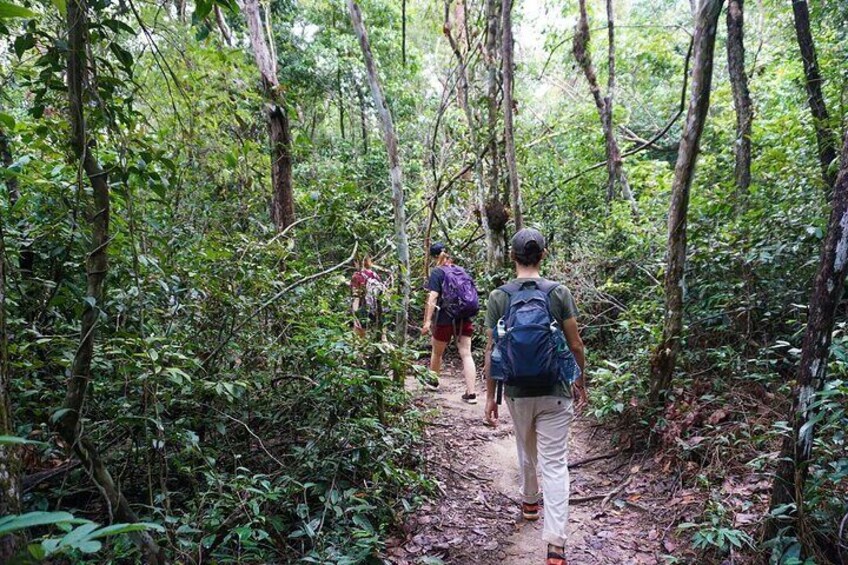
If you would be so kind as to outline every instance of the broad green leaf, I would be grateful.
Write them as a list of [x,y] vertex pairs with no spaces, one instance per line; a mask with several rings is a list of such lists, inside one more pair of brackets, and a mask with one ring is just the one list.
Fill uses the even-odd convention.
[[75,548],[84,553],[89,553],[89,554],[98,552],[102,548],[102,544],[98,541],[89,540],[78,543]]
[[57,410],[51,414],[50,419],[51,423],[55,424],[67,413],[71,411],[71,408],[62,408]]
[[0,519],[0,535],[33,527],[68,522],[75,520],[74,516],[67,512],[44,512],[38,511],[17,515],[7,516]]
[[36,13],[28,9],[17,5],[2,1],[0,1],[0,20],[16,18],[32,18],[37,16]]
[[98,528],[98,524],[91,522],[79,526],[75,528],[60,540],[60,546],[76,547],[79,543],[88,539],[89,534]]
[[27,439],[15,436],[4,435],[0,435],[0,445],[37,445],[43,447],[49,446],[48,444],[43,442],[32,440]]
[[107,536],[142,531],[153,530],[159,532],[165,532],[164,528],[158,524],[146,522],[139,522],[141,523],[127,524],[115,524],[103,527],[93,532],[93,533],[87,537],[92,540]]

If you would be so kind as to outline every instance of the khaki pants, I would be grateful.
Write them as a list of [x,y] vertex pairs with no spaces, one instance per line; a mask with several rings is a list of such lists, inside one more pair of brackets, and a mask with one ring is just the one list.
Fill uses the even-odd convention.
[[569,429],[574,417],[573,402],[571,398],[552,396],[507,399],[508,408],[513,420],[521,478],[521,496],[524,503],[534,503],[539,501],[539,487],[536,468],[541,472],[544,501],[544,524],[543,541],[555,546],[565,546],[567,535],[569,488],[569,475],[567,457]]

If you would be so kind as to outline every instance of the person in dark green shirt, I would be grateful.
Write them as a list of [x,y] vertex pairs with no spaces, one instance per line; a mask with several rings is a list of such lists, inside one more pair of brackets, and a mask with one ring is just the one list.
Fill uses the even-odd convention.
[[[537,469],[541,472],[545,513],[543,539],[548,545],[546,565],[566,565],[565,548],[567,540],[569,481],[567,457],[569,429],[574,417],[574,407],[581,408],[588,402],[584,373],[585,365],[584,348],[576,322],[577,309],[570,291],[562,284],[551,291],[550,308],[552,315],[559,324],[581,371],[581,377],[572,385],[561,383],[541,388],[507,386],[505,392],[506,402],[514,425],[521,477],[522,514],[526,520],[538,520],[540,511],[540,497]],[[521,283],[541,279],[540,266],[547,254],[546,243],[541,233],[533,229],[523,229],[516,233],[511,242],[511,256],[515,264],[516,276],[513,282]],[[503,290],[497,289],[490,294],[485,320],[487,342],[484,371],[487,378],[486,421],[497,426],[498,406],[495,400],[496,383],[491,379],[491,356],[493,344],[493,332],[508,309],[509,297]]]

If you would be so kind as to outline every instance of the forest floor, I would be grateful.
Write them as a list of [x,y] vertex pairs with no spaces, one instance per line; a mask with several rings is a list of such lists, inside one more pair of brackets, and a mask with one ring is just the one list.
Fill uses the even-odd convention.
[[[459,399],[464,390],[457,360],[447,358],[438,392],[425,391],[413,378],[407,383],[415,395],[415,404],[429,415],[423,446],[429,475],[436,478],[439,494],[406,519],[402,535],[388,542],[387,557],[398,565],[427,564],[472,564],[531,565],[544,563],[543,520],[528,523],[520,515],[518,488],[518,463],[511,420],[505,406],[501,406],[499,427],[493,428],[484,424],[482,394],[477,405],[467,405]],[[616,446],[616,433],[587,418],[578,416],[572,429],[569,456],[571,472],[570,537],[567,553],[571,565],[668,563],[664,556],[673,555],[685,563],[694,557],[686,543],[676,538],[676,524],[699,515],[703,502],[697,494],[679,488],[679,482],[649,455],[631,453],[626,447]]]

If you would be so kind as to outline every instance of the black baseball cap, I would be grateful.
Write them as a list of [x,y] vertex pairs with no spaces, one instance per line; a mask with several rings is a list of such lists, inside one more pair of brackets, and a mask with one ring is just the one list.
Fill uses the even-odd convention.
[[436,242],[430,246],[429,252],[431,257],[437,257],[446,250],[445,244],[441,242]]
[[513,251],[517,256],[526,257],[532,254],[540,252],[546,248],[546,242],[544,237],[538,230],[531,228],[525,228],[518,231],[513,237],[511,241],[511,246]]

